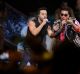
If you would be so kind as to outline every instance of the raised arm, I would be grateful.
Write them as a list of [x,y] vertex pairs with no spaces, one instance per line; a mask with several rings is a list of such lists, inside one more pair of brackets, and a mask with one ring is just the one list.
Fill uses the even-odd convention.
[[74,30],[74,31],[79,32],[80,32],[80,24],[76,19],[74,23],[72,20],[68,20],[68,22],[70,22]]
[[47,21],[44,19],[42,23],[37,27],[36,26],[35,22],[31,20],[28,22],[29,29],[33,36],[34,35],[35,36],[39,34],[43,27],[46,23]]

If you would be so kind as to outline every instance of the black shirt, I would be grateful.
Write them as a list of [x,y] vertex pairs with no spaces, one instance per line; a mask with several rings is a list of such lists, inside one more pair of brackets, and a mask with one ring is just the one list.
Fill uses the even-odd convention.
[[[38,35],[36,36],[32,35],[30,31],[29,32],[29,27],[28,30],[27,37],[26,38],[26,42],[29,47],[33,50],[35,50],[35,51],[40,53],[41,51],[45,50],[45,49],[42,44],[43,42],[43,40],[45,36],[47,33],[47,29],[48,25],[46,24],[42,29]],[[33,18],[35,19],[31,20],[35,22],[35,26],[38,27],[39,27],[40,23],[39,24],[38,18]]]

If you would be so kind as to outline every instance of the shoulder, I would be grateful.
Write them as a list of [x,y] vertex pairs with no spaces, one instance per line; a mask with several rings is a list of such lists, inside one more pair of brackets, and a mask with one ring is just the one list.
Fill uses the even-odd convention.
[[30,19],[29,17],[28,24],[28,25],[32,24],[33,25],[38,24],[38,20],[37,17],[31,17]]
[[31,21],[33,21],[37,19],[36,17],[29,17],[28,22]]

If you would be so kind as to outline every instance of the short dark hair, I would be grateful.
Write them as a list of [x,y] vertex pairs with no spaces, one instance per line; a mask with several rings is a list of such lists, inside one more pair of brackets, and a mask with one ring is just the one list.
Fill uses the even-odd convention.
[[47,12],[47,8],[46,7],[42,7],[38,9],[37,14],[41,13],[40,12],[40,10],[46,10]]

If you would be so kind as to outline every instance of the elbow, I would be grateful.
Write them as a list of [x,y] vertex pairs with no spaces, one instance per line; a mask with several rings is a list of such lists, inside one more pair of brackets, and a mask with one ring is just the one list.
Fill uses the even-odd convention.
[[37,36],[38,34],[39,33],[35,30],[31,31],[30,31],[33,36]]
[[31,34],[34,36],[37,36],[37,33],[35,32]]

